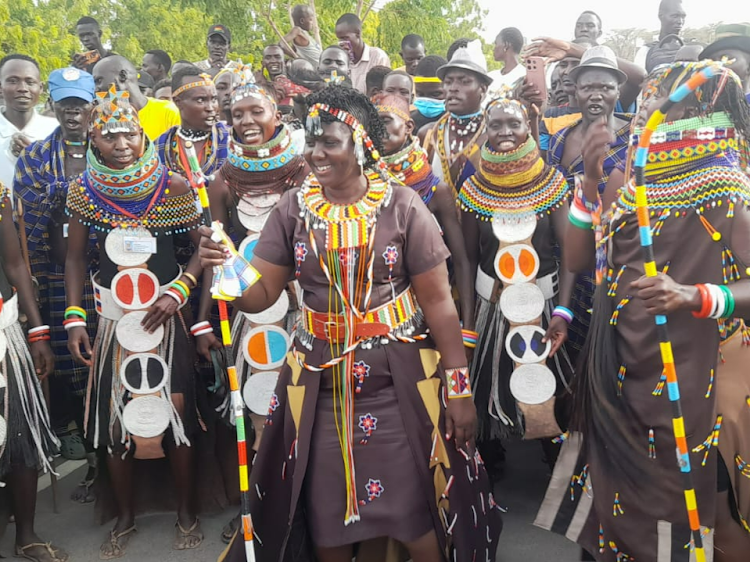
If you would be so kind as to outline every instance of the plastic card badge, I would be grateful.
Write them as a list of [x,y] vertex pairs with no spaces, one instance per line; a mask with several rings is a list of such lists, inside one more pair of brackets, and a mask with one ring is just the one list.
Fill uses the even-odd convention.
[[531,215],[521,219],[508,219],[495,217],[492,222],[493,232],[496,238],[501,242],[508,244],[515,244],[526,240],[530,240],[536,230],[537,220],[535,215]]
[[510,390],[515,399],[520,402],[531,405],[542,404],[554,396],[556,389],[556,381],[555,377],[551,371],[546,365],[538,364],[530,364],[526,365],[522,365],[513,372],[510,379]]
[[244,257],[250,263],[254,255],[254,249],[259,239],[260,235],[258,234],[253,234],[247,236],[240,244],[238,249],[238,253]]
[[269,372],[260,372],[252,374],[247,380],[243,388],[243,398],[245,403],[252,413],[263,416],[267,415],[270,402],[275,390],[279,375],[278,372],[273,371]]
[[505,318],[510,322],[516,324],[527,324],[532,322],[539,318],[544,310],[545,300],[543,293],[534,283],[523,283],[515,285],[509,285],[502,290],[500,298],[500,308]]
[[542,341],[545,335],[546,331],[538,326],[531,325],[517,326],[509,332],[506,338],[506,350],[513,361],[520,364],[529,364],[538,363],[546,360],[549,354],[551,347],[551,340],[544,343]]
[[170,407],[166,399],[156,396],[143,396],[133,399],[126,405],[123,411],[123,423],[128,432],[136,436],[144,438],[152,438],[164,433],[169,426],[170,420]]
[[146,228],[117,228],[110,231],[107,235],[105,242],[105,250],[108,257],[117,265],[125,267],[134,267],[146,263],[156,251],[156,240]]
[[130,268],[122,271],[115,275],[111,283],[113,299],[117,305],[126,310],[141,310],[150,307],[157,299],[159,295],[159,280],[151,271],[141,268]]
[[286,331],[276,326],[270,325],[255,328],[249,331],[242,342],[242,347],[246,361],[255,369],[263,370],[279,368],[285,361],[291,342]]
[[137,311],[126,314],[122,319],[117,322],[116,329],[116,335],[118,343],[125,349],[133,353],[142,353],[150,351],[154,349],[162,342],[164,335],[164,326],[159,326],[153,333],[149,333],[142,327],[141,322],[148,312],[144,311]]
[[156,393],[166,385],[168,379],[169,369],[165,360],[158,355],[150,353],[140,353],[131,355],[125,359],[120,368],[120,378],[123,385],[130,393],[143,395]]
[[289,308],[289,299],[286,291],[282,291],[278,300],[270,307],[262,312],[253,314],[245,313],[246,317],[254,324],[270,324],[282,321],[287,315]]
[[499,249],[496,255],[494,265],[498,277],[505,285],[529,282],[535,278],[539,270],[540,263],[538,255],[532,246],[523,244],[514,244]]

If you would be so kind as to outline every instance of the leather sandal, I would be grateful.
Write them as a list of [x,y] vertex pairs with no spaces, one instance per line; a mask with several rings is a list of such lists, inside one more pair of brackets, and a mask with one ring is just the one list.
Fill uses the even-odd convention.
[[[129,528],[119,533],[114,529],[111,530],[108,540],[101,545],[99,555],[100,560],[109,560],[119,558],[125,554],[127,545],[131,537],[137,530],[135,524]],[[105,547],[110,547],[111,552],[105,552]]]

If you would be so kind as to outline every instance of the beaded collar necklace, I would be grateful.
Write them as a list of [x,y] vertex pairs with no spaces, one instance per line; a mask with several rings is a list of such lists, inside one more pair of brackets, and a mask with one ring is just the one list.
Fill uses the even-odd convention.
[[483,131],[484,117],[484,113],[481,111],[467,116],[459,116],[449,112],[446,120],[449,133],[450,151],[451,155],[457,155],[461,153],[476,142]]
[[322,187],[313,174],[309,175],[298,193],[298,203],[308,230],[313,229],[326,229],[326,250],[348,249],[367,245],[370,228],[374,224],[381,209],[389,204],[392,193],[392,184],[382,178],[379,171],[369,169],[365,171],[368,183],[367,191],[358,201],[348,204],[334,204],[327,199]]
[[181,139],[186,141],[199,142],[207,140],[211,135],[212,131],[209,131],[183,128],[182,126],[178,126],[176,130],[176,135]]
[[107,197],[124,201],[143,201],[161,181],[166,172],[166,168],[160,163],[153,143],[147,139],[144,154],[125,170],[114,170],[101,163],[91,148],[87,152],[87,168],[84,174],[85,183],[90,186],[93,191]]
[[529,137],[527,141],[513,152],[495,152],[487,145],[483,146],[479,170],[466,181],[459,195],[458,202],[463,211],[476,215],[477,219],[485,221],[496,219],[507,221],[518,220],[534,215],[540,216],[550,213],[561,206],[567,201],[568,185],[563,175],[553,167],[545,166],[533,137]]
[[421,146],[418,138],[414,137],[407,146],[397,153],[383,157],[391,174],[400,182],[410,187],[420,195],[425,204],[429,204],[436,190],[439,179],[433,173],[425,151]]
[[169,148],[165,153],[166,164],[169,169],[185,172],[189,169],[188,161],[184,146],[185,141],[198,142],[206,141],[203,147],[202,153],[198,155],[202,170],[204,174],[210,175],[214,170],[218,156],[217,152],[219,145],[217,125],[213,125],[211,131],[191,131],[197,133],[202,133],[202,137],[188,135],[184,134],[186,130],[181,127],[177,127],[169,133],[170,137],[167,141]]
[[230,140],[228,158],[221,168],[222,177],[232,192],[241,197],[253,197],[270,194],[281,194],[293,186],[305,164],[304,157],[295,153],[289,132],[286,126],[282,125],[275,136],[267,143],[251,146],[240,143],[233,135]]

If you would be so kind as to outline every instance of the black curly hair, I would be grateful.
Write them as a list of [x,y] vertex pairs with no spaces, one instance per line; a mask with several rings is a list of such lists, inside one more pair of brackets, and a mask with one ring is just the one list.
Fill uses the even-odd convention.
[[[309,95],[306,101],[308,109],[315,104],[325,104],[332,108],[340,109],[349,113],[361,123],[372,141],[375,149],[379,154],[383,154],[383,147],[382,140],[387,134],[385,126],[381,120],[375,107],[365,95],[354,89],[339,85],[330,85],[324,89]],[[340,122],[336,117],[324,112],[320,112],[321,122],[325,124],[329,123]],[[366,151],[366,167],[374,167],[376,162],[371,152]]]

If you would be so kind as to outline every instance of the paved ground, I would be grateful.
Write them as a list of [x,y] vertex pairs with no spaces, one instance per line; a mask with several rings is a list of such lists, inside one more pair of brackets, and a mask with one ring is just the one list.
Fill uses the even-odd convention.
[[[509,446],[505,479],[498,484],[495,495],[499,503],[508,508],[497,562],[574,562],[578,560],[578,548],[563,538],[533,527],[532,522],[542,498],[549,475],[547,467],[541,461],[541,450],[538,443],[515,442]],[[60,468],[62,477],[59,483],[60,513],[53,514],[48,476],[40,480],[41,491],[38,502],[37,529],[44,538],[65,547],[70,554],[70,562],[98,562],[98,548],[110,528],[94,525],[91,507],[72,503],[67,500],[73,487],[83,477],[84,469],[80,464],[66,462]],[[138,519],[139,532],[129,544],[127,556],[123,560],[134,562],[214,562],[224,546],[219,539],[221,528],[232,515],[231,510],[217,516],[201,518],[206,539],[200,549],[190,551],[178,552],[171,549],[174,519],[174,514],[152,515]],[[11,524],[0,543],[0,553],[6,557],[12,554],[14,528]]]

